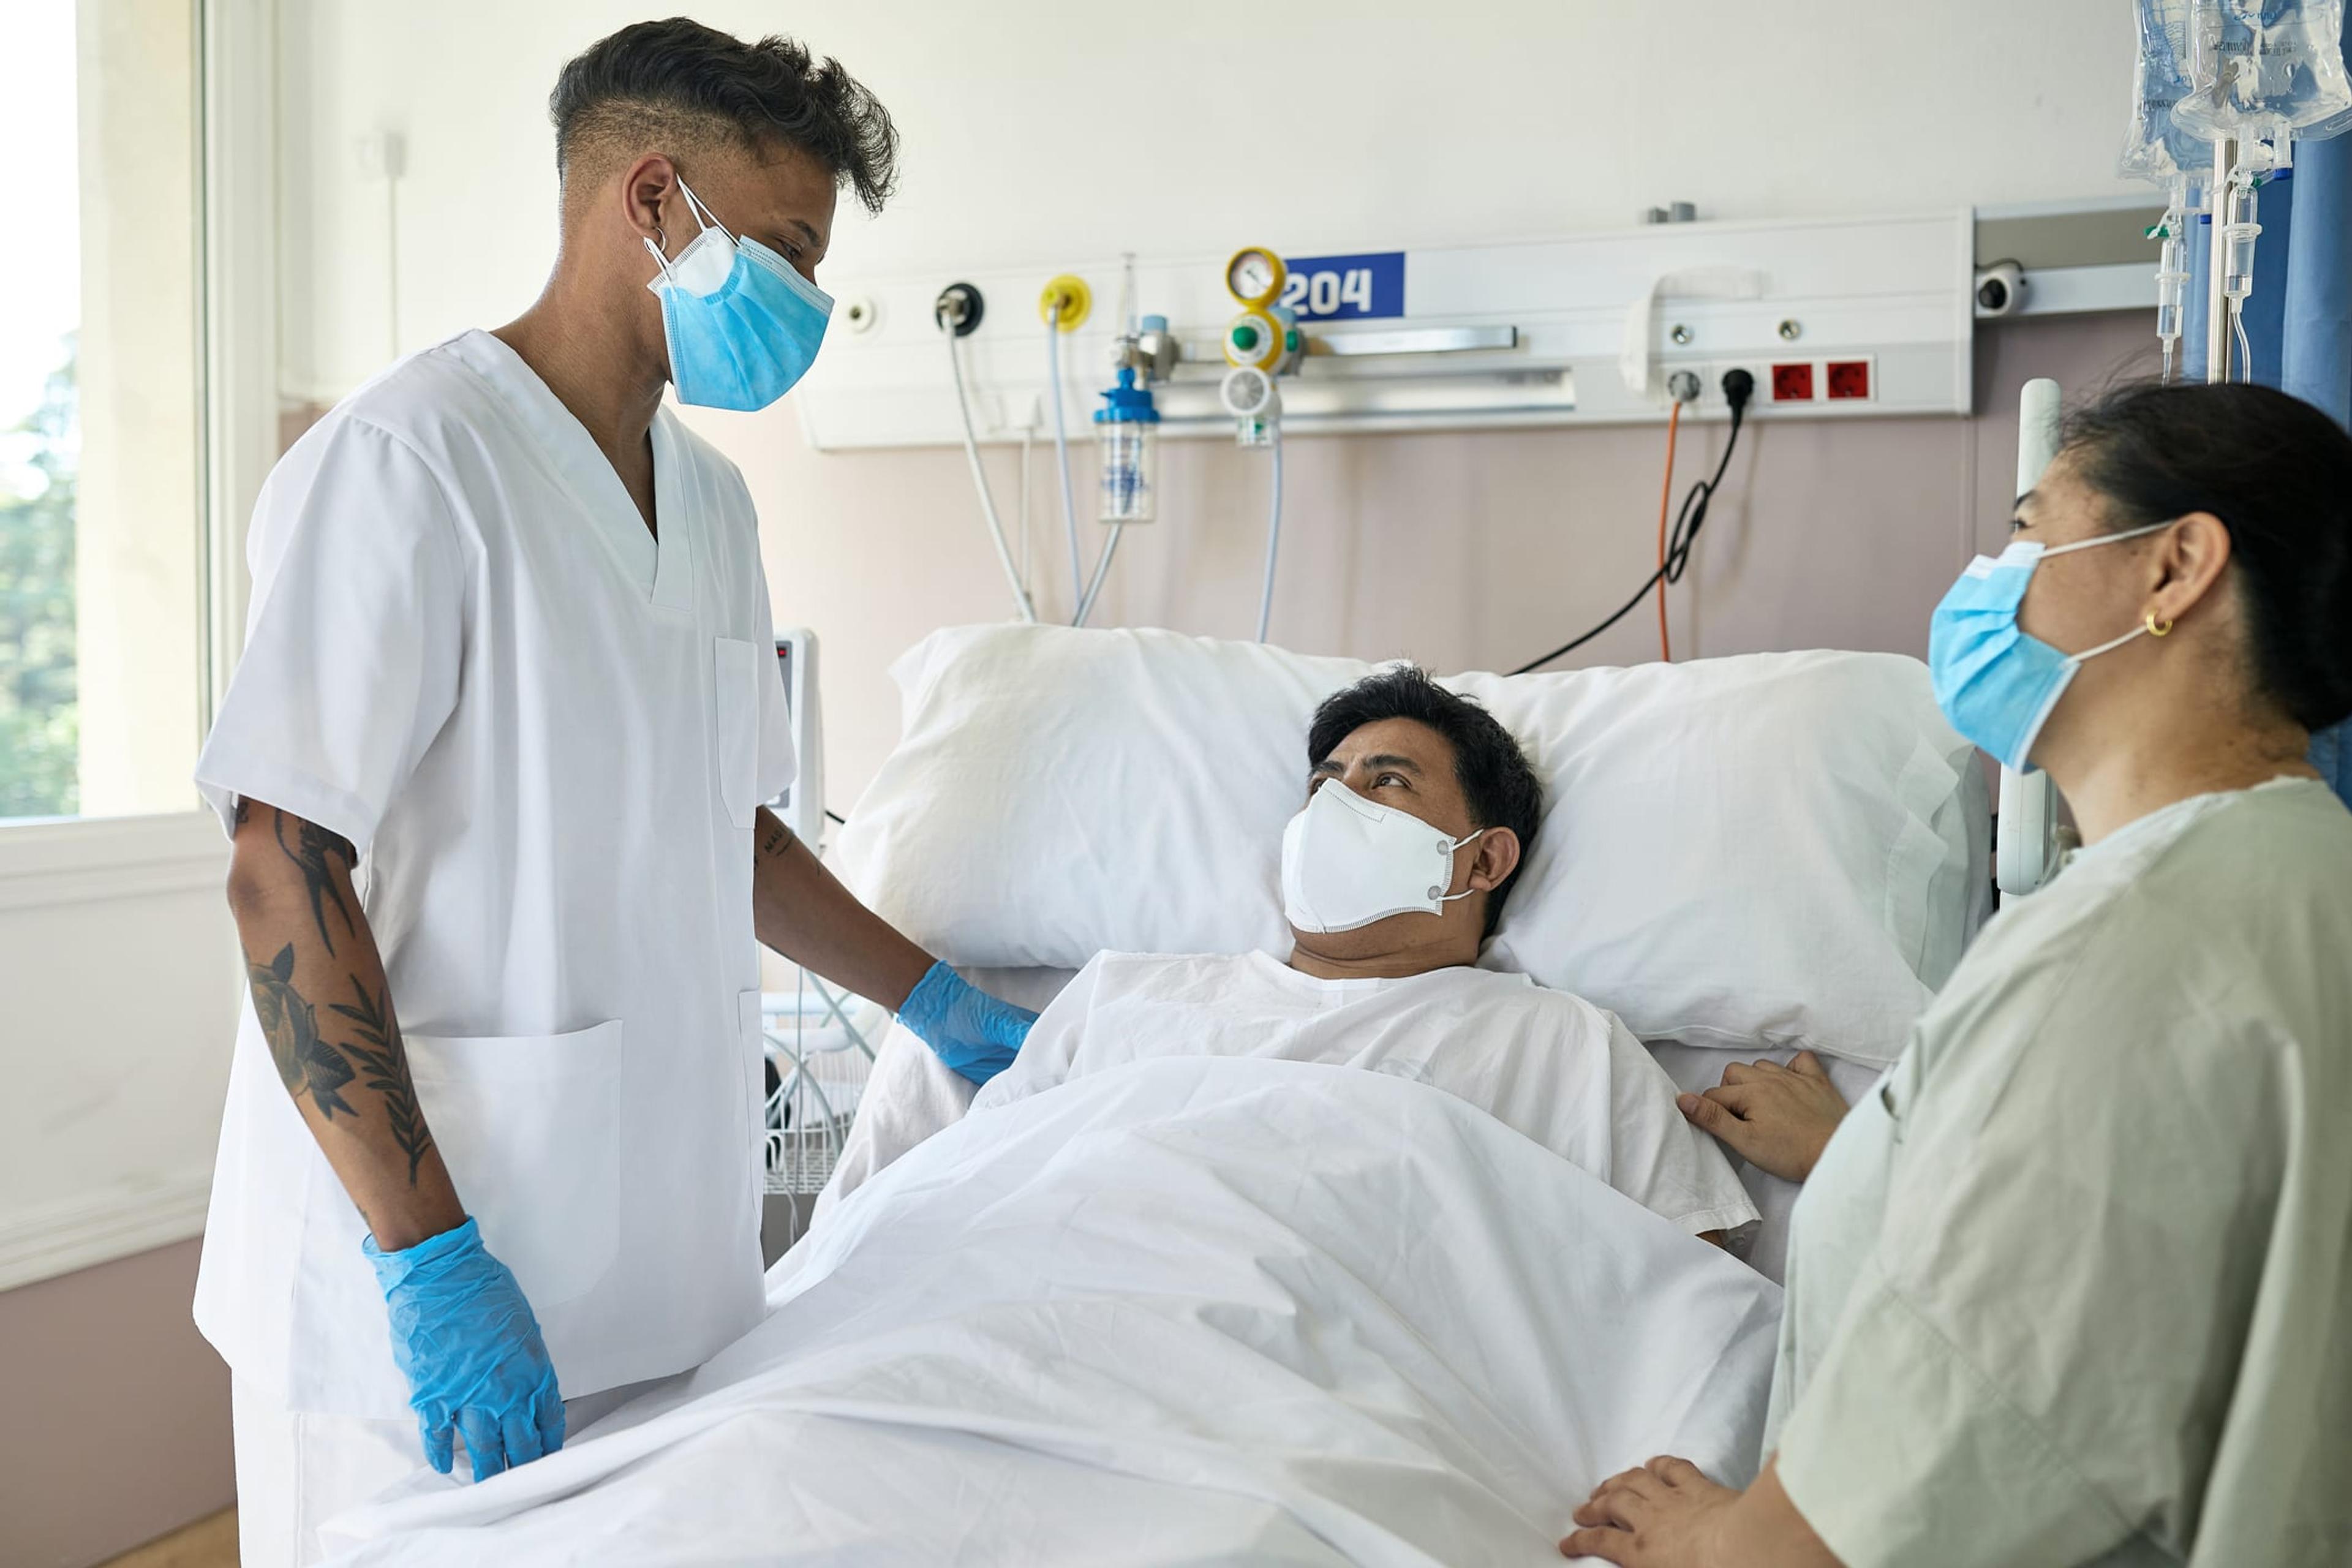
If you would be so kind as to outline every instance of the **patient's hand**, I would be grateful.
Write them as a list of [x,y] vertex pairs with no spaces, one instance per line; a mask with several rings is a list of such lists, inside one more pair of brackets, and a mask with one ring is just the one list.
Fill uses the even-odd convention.
[[1700,1095],[1682,1093],[1676,1102],[1686,1118],[1751,1163],[1773,1174],[1800,1183],[1807,1178],[1848,1107],[1815,1055],[1801,1050],[1785,1068],[1768,1059],[1727,1067],[1721,1085]]

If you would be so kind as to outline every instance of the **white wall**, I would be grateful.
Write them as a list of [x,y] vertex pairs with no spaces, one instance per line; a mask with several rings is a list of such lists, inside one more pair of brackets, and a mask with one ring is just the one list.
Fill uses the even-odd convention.
[[[715,0],[692,14],[742,34],[782,28],[839,58],[890,107],[906,137],[902,191],[877,222],[845,210],[830,268],[841,276],[1055,263],[1118,253],[1210,254],[1260,241],[1299,251],[1539,236],[1626,225],[1646,205],[1680,197],[1722,218],[1884,212],[2112,193],[2133,48],[2129,7],[2116,0],[1911,0],[1892,6],[1838,0],[1475,0],[1275,6],[1223,0],[1118,6],[1051,0],[814,0],[787,7]],[[289,1],[281,16],[289,147],[288,389],[333,398],[383,362],[388,340],[385,187],[360,178],[352,143],[366,132],[398,131],[410,146],[397,217],[402,345],[508,318],[529,301],[552,257],[553,166],[544,98],[565,58],[647,8],[621,0]]]
[[[783,27],[842,59],[889,105],[906,135],[902,192],[878,221],[845,208],[824,280],[1034,265],[1040,274],[1119,252],[1213,255],[1250,241],[1295,251],[1523,237],[1623,226],[1649,204],[1685,198],[1721,218],[1863,213],[2111,194],[2133,49],[2128,8],[2112,0],[2009,0],[1874,6],[1826,0],[1247,5],[1224,0],[1150,6],[829,0],[785,9],[719,0],[696,14],[740,33]],[[321,0],[284,6],[285,392],[331,401],[387,358],[394,283],[402,348],[510,318],[530,301],[552,257],[555,192],[544,96],[564,58],[643,10],[614,1]],[[1617,602],[1644,571],[1657,495],[1655,436],[1633,431],[1299,440],[1291,449],[1295,521],[1276,636],[1304,647],[1370,654],[1413,651],[1440,663],[1510,663]],[[1969,422],[1906,420],[1759,434],[1677,609],[1682,653],[1811,644],[1909,648],[1980,520]],[[884,661],[932,626],[1006,613],[957,453],[811,454],[788,407],[754,416],[693,416],[747,469],[761,509],[779,618],[813,623],[825,638],[833,798],[852,799],[896,733]],[[1134,541],[1106,607],[1111,616],[1243,636],[1253,614],[1264,466],[1210,442],[1172,453],[1164,522]],[[353,140],[383,130],[407,142],[394,228],[387,187],[358,174]],[[1874,567],[1832,594],[1790,563],[1798,546]],[[1639,616],[1591,654],[1634,659],[1655,648]]]
[[119,819],[94,835],[74,825],[0,828],[0,1065],[8,1090],[0,1097],[0,1290],[191,1236],[200,1226],[215,1148],[241,974],[224,893],[227,845],[210,813]]

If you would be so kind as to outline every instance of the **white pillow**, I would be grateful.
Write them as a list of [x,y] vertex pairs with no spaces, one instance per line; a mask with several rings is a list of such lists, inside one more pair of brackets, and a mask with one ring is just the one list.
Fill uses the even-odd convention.
[[[1444,683],[1483,700],[1520,740],[1546,785],[1546,819],[1484,963],[1523,971],[1617,1013],[1643,1038],[1810,1048],[1874,1064],[1890,1060],[1972,927],[1984,857],[1983,780],[1934,706],[1923,666],[1898,656],[1814,651],[1521,677],[1464,675]],[[1307,793],[1306,724],[1319,700],[1378,666],[1157,631],[991,626],[937,631],[893,666],[904,700],[904,737],[851,814],[835,858],[866,901],[919,942],[957,965],[1078,968],[1097,952],[1287,952],[1278,885],[1279,834]]]

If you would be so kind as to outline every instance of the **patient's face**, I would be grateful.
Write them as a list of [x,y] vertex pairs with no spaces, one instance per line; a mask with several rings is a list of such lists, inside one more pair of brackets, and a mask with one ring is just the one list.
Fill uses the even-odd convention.
[[1391,719],[1367,724],[1348,734],[1309,774],[1307,795],[1328,780],[1337,780],[1368,800],[1408,813],[1460,839],[1475,830],[1458,779],[1451,743],[1436,731],[1411,719]]
[[[1476,830],[1458,779],[1452,745],[1442,734],[1412,720],[1395,719],[1366,724],[1344,737],[1309,773],[1307,795],[1332,780],[1378,804],[1409,814],[1460,840]],[[1443,913],[1406,912],[1340,933],[1294,932],[1294,964],[1307,954],[1339,966],[1373,965],[1381,973],[1410,973],[1475,962],[1482,939],[1486,900],[1467,896],[1444,904]],[[1516,858],[1516,839],[1504,833],[1507,850],[1491,832],[1456,852],[1452,893],[1492,888],[1500,875],[1490,863],[1497,853]]]

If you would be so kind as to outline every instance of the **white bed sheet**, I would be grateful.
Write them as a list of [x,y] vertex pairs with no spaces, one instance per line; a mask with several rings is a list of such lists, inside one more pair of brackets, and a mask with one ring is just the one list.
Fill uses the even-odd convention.
[[1780,1307],[1778,1288],[1450,1094],[1391,1077],[1316,1064],[1189,1057],[1128,1066],[969,1118],[928,1141],[845,1202],[771,1274],[771,1318],[698,1372],[668,1383],[580,1435],[562,1453],[472,1488],[420,1475],[411,1495],[370,1505],[333,1523],[347,1564],[841,1563],[1558,1563],[1551,1544],[1597,1479],[1658,1452],[1680,1452],[1734,1482],[1753,1474]]
[[[895,1023],[877,1049],[877,1063],[840,1161],[813,1211],[813,1224],[866,1181],[927,1139],[960,1120],[974,1099],[974,1087],[943,1066],[919,1039]],[[1761,1218],[1750,1233],[1738,1238],[1739,1255],[1776,1284],[1783,1279],[1789,1226],[1800,1187],[1730,1156],[1733,1167],[1756,1205]],[[1648,1048],[1680,1089],[1696,1092],[1718,1085],[1725,1065],[1768,1058],[1784,1063],[1795,1054],[1790,1049],[1732,1050],[1654,1042]],[[1041,1010],[1070,981],[1071,972],[1038,969],[968,972],[1003,994]],[[1831,1058],[1822,1059],[1832,1079],[1850,1103],[1873,1089],[1882,1073],[1876,1067]]]

